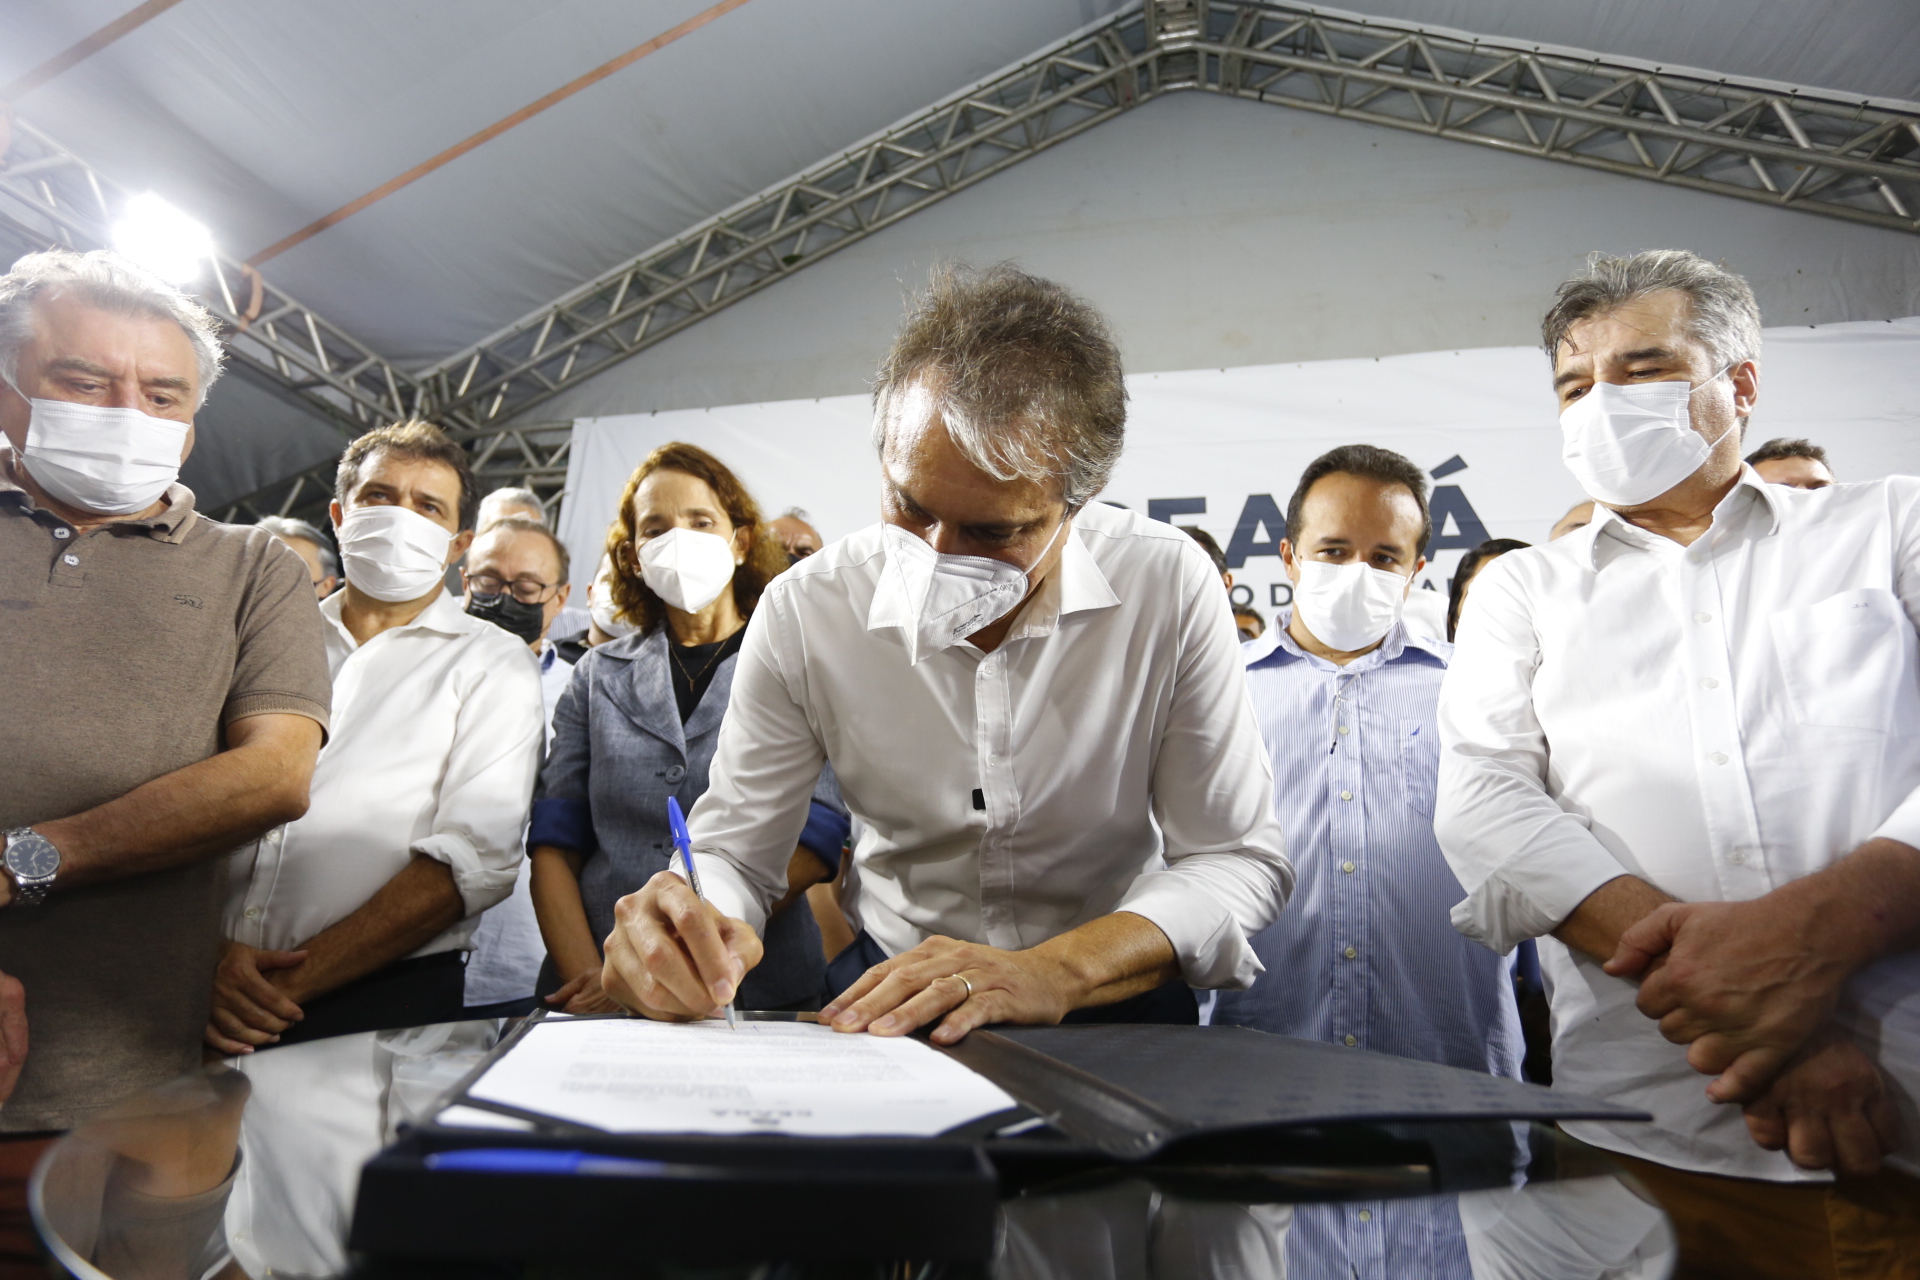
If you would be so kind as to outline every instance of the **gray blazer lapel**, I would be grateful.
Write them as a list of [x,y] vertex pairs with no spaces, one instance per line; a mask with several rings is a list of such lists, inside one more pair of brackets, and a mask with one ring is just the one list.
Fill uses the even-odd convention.
[[608,657],[622,660],[619,668],[606,673],[604,680],[607,699],[633,723],[685,755],[686,741],[673,693],[665,628],[662,624],[643,636],[626,637],[606,647]]
[[723,716],[730,699],[730,690],[738,657],[737,652],[727,657],[719,666],[690,717],[684,726],[685,740],[689,742],[697,741],[716,728]]

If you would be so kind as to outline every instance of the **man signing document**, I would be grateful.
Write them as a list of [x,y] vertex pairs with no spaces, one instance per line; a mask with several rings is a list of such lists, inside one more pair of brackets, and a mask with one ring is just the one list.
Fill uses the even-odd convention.
[[864,824],[842,897],[860,934],[828,971],[850,982],[820,1014],[835,1030],[901,1034],[940,1019],[933,1039],[948,1044],[985,1023],[1195,1022],[1193,988],[1244,989],[1262,970],[1247,940],[1277,917],[1294,879],[1271,808],[1272,776],[1251,711],[1225,597],[1204,554],[1183,531],[1095,501],[1122,452],[1126,400],[1117,348],[1099,314],[1058,286],[1003,266],[984,272],[940,271],[914,304],[875,383],[875,440],[883,469],[882,522],[811,555],[772,583],[746,632],[710,782],[689,820],[706,903],[668,871],[620,902],[607,947],[603,988],[628,1007],[661,1020],[705,1017],[726,1003],[762,953],[756,930],[787,889],[786,872],[823,759],[833,761],[849,809]]

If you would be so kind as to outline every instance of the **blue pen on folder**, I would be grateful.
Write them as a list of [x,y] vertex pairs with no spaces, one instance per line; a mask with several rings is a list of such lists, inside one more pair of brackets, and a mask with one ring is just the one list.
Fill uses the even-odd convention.
[[681,1175],[687,1168],[659,1161],[605,1156],[578,1150],[559,1150],[528,1148],[471,1148],[428,1154],[424,1162],[429,1169],[471,1172],[653,1177]]
[[[667,809],[671,838],[683,861],[689,884],[697,896],[704,900],[697,871],[692,860],[689,833],[684,816],[676,797],[668,796]],[[734,1004],[730,1000],[725,1007],[725,1017],[730,1029],[737,1029]]]

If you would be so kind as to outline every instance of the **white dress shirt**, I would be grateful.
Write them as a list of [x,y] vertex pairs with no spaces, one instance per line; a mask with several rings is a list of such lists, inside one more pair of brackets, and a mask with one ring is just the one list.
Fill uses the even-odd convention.
[[466,614],[459,599],[443,592],[410,624],[385,631],[360,647],[339,619],[344,590],[322,602],[335,711],[329,738],[316,763],[308,812],[235,855],[226,920],[227,937],[258,948],[291,949],[353,913],[420,854],[449,865],[467,917],[412,954],[420,956],[467,946],[477,914],[509,895],[522,857],[521,838],[543,745],[543,716],[539,673],[528,645],[495,624]]
[[911,616],[885,566],[880,526],[869,527],[805,559],[770,584],[748,626],[708,788],[690,818],[704,889],[722,911],[761,926],[767,906],[785,892],[785,875],[823,759],[831,759],[848,807],[864,827],[854,854],[851,900],[860,925],[891,955],[936,934],[1017,951],[1118,910],[1153,921],[1173,943],[1184,979],[1198,988],[1245,988],[1261,970],[1247,938],[1273,921],[1294,879],[1271,808],[1272,775],[1251,710],[1227,603],[1212,566],[1184,531],[1097,503],[1076,515],[1061,561],[992,654],[962,643],[908,665],[902,630]]
[[[1748,467],[1691,548],[1627,524],[1600,507],[1592,524],[1554,543],[1498,557],[1474,582],[1439,705],[1443,751],[1436,833],[1468,896],[1452,913],[1461,932],[1500,951],[1557,927],[1595,888],[1628,873],[1683,901],[1746,901],[1827,866],[1876,834],[1920,846],[1920,666],[1920,479],[1906,477],[1806,491],[1764,483]],[[1555,1086],[1652,1111],[1654,1124],[1568,1124],[1579,1138],[1682,1169],[1786,1181],[1817,1178],[1751,1142],[1738,1107],[1708,1103],[1705,1078],[1634,1008],[1635,984],[1606,976],[1597,963],[1544,936],[1539,946],[1553,1005]]]

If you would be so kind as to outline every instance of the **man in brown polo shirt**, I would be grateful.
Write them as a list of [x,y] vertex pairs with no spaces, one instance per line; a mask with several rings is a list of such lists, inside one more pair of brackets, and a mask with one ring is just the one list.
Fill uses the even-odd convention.
[[[331,690],[315,599],[299,557],[263,530],[221,524],[195,513],[193,493],[173,480],[192,443],[192,417],[220,368],[214,322],[193,300],[111,254],[54,252],[22,257],[0,287],[0,641],[0,827],[7,847],[0,882],[0,970],[24,984],[30,1041],[22,1074],[0,1113],[0,1133],[40,1136],[70,1127],[134,1091],[196,1066],[218,956],[227,852],[303,812]],[[35,1143],[0,1143],[0,1233],[7,1224],[6,1174],[26,1172]]]

